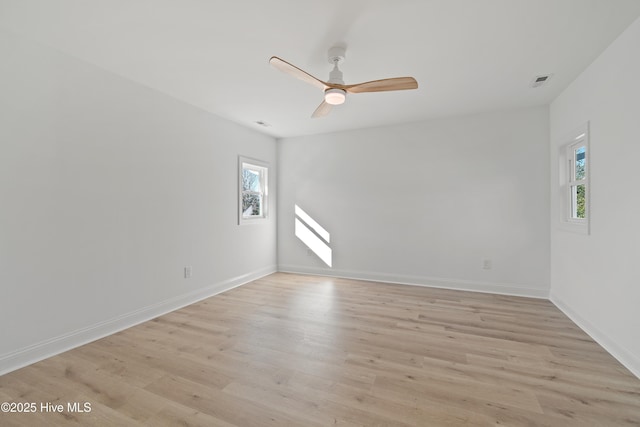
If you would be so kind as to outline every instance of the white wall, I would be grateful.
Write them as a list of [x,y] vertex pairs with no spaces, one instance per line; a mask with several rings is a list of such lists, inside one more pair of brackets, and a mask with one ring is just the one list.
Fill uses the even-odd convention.
[[[548,108],[541,107],[528,109],[322,135],[278,140],[279,183],[278,252],[279,269],[287,271],[318,273],[378,280],[547,297],[549,282],[549,177]],[[306,247],[294,234],[294,207],[296,203],[330,233],[330,245],[333,251],[333,266],[329,269],[317,256],[308,256]],[[484,257],[492,259],[493,270],[482,269]]]
[[[239,154],[271,162],[273,179],[276,166],[276,141],[65,55],[6,33],[0,33],[0,242],[0,331],[0,369],[1,373],[276,270],[276,214],[264,225],[237,226],[237,158]],[[193,279],[183,279],[183,267],[193,265]]]
[[[640,20],[636,20],[626,31],[551,104],[550,110],[552,194],[551,213],[551,299],[594,338],[635,373],[640,376],[640,243],[640,199],[637,188],[640,181],[637,164],[640,157],[640,132],[638,127],[640,115]],[[562,137],[588,120],[591,127],[591,235],[587,236],[559,230],[558,177],[558,147],[564,142]]]

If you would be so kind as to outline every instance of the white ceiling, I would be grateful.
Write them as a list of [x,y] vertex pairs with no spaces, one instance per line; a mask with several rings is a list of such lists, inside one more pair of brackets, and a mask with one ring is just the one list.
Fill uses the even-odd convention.
[[[0,0],[0,27],[58,49],[124,77],[241,124],[280,138],[414,121],[500,109],[540,105],[551,101],[640,15],[640,0],[243,0]],[[277,71],[268,65],[269,56],[277,55],[325,81],[331,68],[326,59],[328,48],[336,44],[347,45],[347,59],[342,67],[346,84],[397,76],[413,76],[419,81],[419,90],[352,95],[326,118],[309,118],[323,97],[319,89]],[[535,75],[554,73],[548,84],[535,90],[529,86]],[[260,127],[255,121],[266,121],[271,127]]]

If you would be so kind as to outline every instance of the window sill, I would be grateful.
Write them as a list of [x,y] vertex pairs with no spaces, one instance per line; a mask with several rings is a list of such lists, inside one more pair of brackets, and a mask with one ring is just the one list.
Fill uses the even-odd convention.
[[559,230],[573,233],[578,234],[586,235],[590,235],[590,228],[588,222],[580,223],[578,222],[560,221],[558,225]]

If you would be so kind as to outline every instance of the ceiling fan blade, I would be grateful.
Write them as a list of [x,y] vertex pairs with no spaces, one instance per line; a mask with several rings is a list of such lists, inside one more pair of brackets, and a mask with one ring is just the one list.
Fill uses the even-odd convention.
[[270,58],[269,63],[277,69],[287,74],[288,74],[324,90],[329,86],[324,82],[309,74],[303,70],[275,56]]
[[316,118],[323,117],[327,115],[331,112],[333,106],[325,101],[323,100],[322,102],[317,108],[314,112],[311,117]]
[[373,92],[392,91],[401,90],[418,89],[418,82],[412,77],[399,77],[397,78],[391,78],[372,81],[356,84],[344,86],[344,89],[349,93],[358,93]]

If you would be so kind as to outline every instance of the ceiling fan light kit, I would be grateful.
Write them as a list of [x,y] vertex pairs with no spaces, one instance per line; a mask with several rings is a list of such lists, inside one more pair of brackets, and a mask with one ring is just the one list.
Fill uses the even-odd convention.
[[417,81],[412,77],[403,77],[383,79],[350,85],[345,85],[341,71],[337,65],[346,58],[346,52],[344,47],[336,46],[328,50],[328,61],[335,66],[330,73],[329,80],[326,82],[319,79],[299,68],[275,56],[271,57],[269,61],[272,66],[283,72],[315,86],[323,89],[324,93],[324,99],[312,115],[312,118],[322,117],[328,115],[334,105],[339,105],[345,102],[347,93],[356,93],[375,92],[417,89],[418,85]]
[[332,88],[328,88],[325,92],[324,98],[325,102],[331,105],[339,105],[344,103],[346,99],[346,91],[342,89]]

